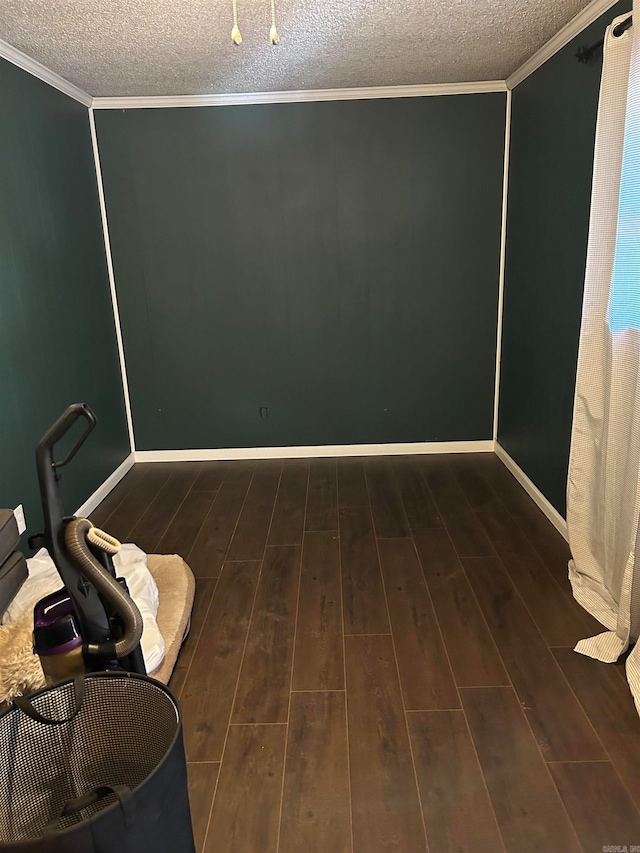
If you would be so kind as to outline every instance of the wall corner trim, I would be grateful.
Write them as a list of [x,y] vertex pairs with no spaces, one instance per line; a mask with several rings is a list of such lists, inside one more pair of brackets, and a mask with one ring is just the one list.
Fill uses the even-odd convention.
[[135,462],[161,462],[260,459],[313,458],[330,457],[371,456],[449,453],[486,452],[494,452],[494,440],[479,440],[475,441],[458,441],[370,444],[301,446],[201,449],[135,451]]
[[135,456],[132,451],[118,467],[86,501],[77,510],[75,515],[79,517],[85,517],[92,513],[96,508],[125,476],[135,463]]
[[199,95],[183,95],[136,97],[95,97],[92,102],[93,109],[131,109],[242,105],[347,100],[379,99],[504,92],[508,90],[504,80],[455,83],[332,89],[276,91],[266,92]]
[[126,418],[131,452],[135,453],[135,439],[126,365],[124,345],[121,326],[109,233],[105,198],[95,121],[93,109],[89,108],[89,120],[100,210],[111,298],[123,390]]
[[555,527],[564,538],[568,541],[568,536],[566,520],[561,515],[507,452],[497,441],[495,444],[495,453],[505,466],[525,490]]
[[506,261],[508,214],[508,188],[510,157],[511,123],[512,107],[512,92],[508,89],[506,101],[505,133],[503,179],[502,213],[501,226],[499,281],[497,316],[496,355],[493,427],[493,439],[497,442],[502,346],[502,342]]
[[86,106],[91,106],[92,96],[51,70],[8,43],[0,39],[0,56],[20,68]]
[[588,26],[594,22],[615,4],[618,0],[595,0],[583,9],[544,45],[507,78],[506,83],[508,89],[513,89],[540,67]]

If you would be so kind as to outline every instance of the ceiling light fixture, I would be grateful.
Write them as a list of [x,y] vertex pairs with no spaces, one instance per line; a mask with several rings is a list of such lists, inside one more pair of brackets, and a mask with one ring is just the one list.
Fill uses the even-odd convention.
[[232,0],[233,24],[231,34],[231,38],[234,44],[238,47],[242,42],[242,36],[238,25],[237,4],[237,0]]
[[[241,45],[243,40],[238,22],[237,5],[237,0],[232,0],[232,6],[233,24],[231,34],[231,39],[235,46]],[[276,45],[280,42],[280,37],[277,29],[275,0],[270,0],[271,27],[269,33],[269,39],[272,45]]]
[[272,45],[276,45],[279,43],[280,39],[277,29],[276,22],[276,15],[275,0],[271,0],[271,26],[269,36],[270,41]]

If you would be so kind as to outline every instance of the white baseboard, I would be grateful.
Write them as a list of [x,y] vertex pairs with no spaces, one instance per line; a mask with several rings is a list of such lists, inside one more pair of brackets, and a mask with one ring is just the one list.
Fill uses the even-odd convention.
[[115,487],[131,468],[135,462],[134,453],[130,453],[122,463],[118,467],[102,484],[83,504],[74,514],[79,517],[85,517],[89,515]]
[[565,539],[568,540],[567,526],[566,521],[534,484],[531,480],[499,443],[496,440],[495,447],[495,452],[498,457],[538,506]]
[[423,454],[483,452],[491,452],[495,449],[493,440],[430,442],[374,444],[268,447],[173,450],[135,451],[135,462],[160,462],[261,459],[336,457]]

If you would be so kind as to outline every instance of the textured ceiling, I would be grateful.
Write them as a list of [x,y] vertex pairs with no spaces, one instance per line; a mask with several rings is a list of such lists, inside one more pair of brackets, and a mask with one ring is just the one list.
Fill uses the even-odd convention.
[[281,44],[269,45],[269,0],[237,0],[239,21],[244,40],[240,48],[231,44],[231,0],[2,0],[0,7],[0,37],[94,96],[137,96],[247,92],[461,82],[506,78],[587,4],[589,0],[276,0]]

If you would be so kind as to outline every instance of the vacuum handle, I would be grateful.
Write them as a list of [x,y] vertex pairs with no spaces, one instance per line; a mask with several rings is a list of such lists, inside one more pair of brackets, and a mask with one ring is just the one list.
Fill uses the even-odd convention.
[[[36,450],[37,467],[49,465],[55,469],[66,466],[75,456],[96,425],[96,418],[90,407],[85,403],[77,403],[68,407],[65,411],[50,428],[40,441]],[[86,420],[87,426],[65,458],[57,463],[53,458],[53,448],[69,431],[80,417]]]

